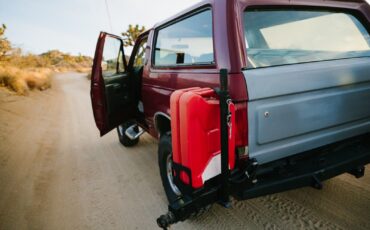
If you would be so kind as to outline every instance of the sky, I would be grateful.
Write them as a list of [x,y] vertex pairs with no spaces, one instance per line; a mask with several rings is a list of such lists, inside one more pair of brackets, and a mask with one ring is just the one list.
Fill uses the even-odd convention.
[[[39,54],[55,48],[75,55],[80,53],[84,55],[93,56],[99,31],[106,31],[115,34],[119,34],[127,29],[128,24],[136,24],[143,25],[147,28],[151,27],[156,23],[161,21],[175,14],[200,1],[200,0],[0,0],[0,24],[5,23],[8,27],[6,35],[13,45],[21,48],[27,52]],[[111,20],[109,20],[105,1],[107,1]],[[109,21],[111,21],[112,27],[110,25]]]
[[[84,55],[93,56],[99,32],[104,31],[119,35],[126,30],[129,24],[136,24],[143,25],[148,29],[156,23],[161,21],[199,2],[199,0],[88,0],[0,0],[0,24],[4,23],[8,28],[6,32],[6,37],[11,41],[13,45],[21,48],[27,52],[38,54],[45,52],[52,49],[58,49],[62,51],[76,55],[80,53]],[[107,1],[111,20],[111,27],[107,11],[105,1]]]

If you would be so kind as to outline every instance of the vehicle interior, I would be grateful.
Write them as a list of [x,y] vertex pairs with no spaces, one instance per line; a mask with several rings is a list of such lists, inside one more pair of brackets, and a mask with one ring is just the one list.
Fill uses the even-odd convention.
[[142,37],[140,42],[134,48],[131,60],[124,54],[124,44],[120,37],[102,32],[99,39],[98,47],[99,52],[96,56],[95,71],[92,77],[92,96],[94,99],[94,115],[102,136],[111,130],[125,122],[137,119],[143,113],[138,108],[138,104],[141,98],[141,82],[145,60],[145,53],[147,37]]

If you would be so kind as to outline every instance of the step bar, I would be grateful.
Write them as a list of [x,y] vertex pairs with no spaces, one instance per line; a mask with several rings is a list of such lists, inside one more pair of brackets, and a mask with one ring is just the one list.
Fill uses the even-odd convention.
[[138,138],[145,132],[144,129],[143,129],[136,124],[133,125],[126,129],[125,133],[128,138],[132,140],[136,140]]

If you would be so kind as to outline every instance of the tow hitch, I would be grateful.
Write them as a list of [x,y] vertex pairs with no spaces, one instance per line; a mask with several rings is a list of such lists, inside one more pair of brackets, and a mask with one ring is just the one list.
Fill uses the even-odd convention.
[[163,215],[162,215],[157,219],[157,223],[159,227],[163,229],[167,229],[169,226],[177,222],[177,220],[173,213],[169,211],[167,214]]

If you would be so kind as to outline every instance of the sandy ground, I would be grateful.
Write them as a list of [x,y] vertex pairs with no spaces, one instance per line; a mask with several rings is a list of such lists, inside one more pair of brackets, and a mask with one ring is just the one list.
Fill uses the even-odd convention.
[[[18,97],[0,89],[0,229],[156,229],[155,219],[166,211],[167,204],[161,184],[156,158],[157,141],[148,135],[143,136],[138,146],[128,149],[119,144],[115,131],[100,139],[93,120],[89,96],[89,83],[82,74],[64,74],[55,76],[53,89],[42,92],[33,92],[30,97]],[[208,213],[195,220],[188,221],[174,225],[172,229],[370,229],[370,176],[368,175],[358,180],[349,175],[344,175],[325,182],[323,191],[305,188],[241,202],[233,202],[233,206],[230,210],[214,205]]]

